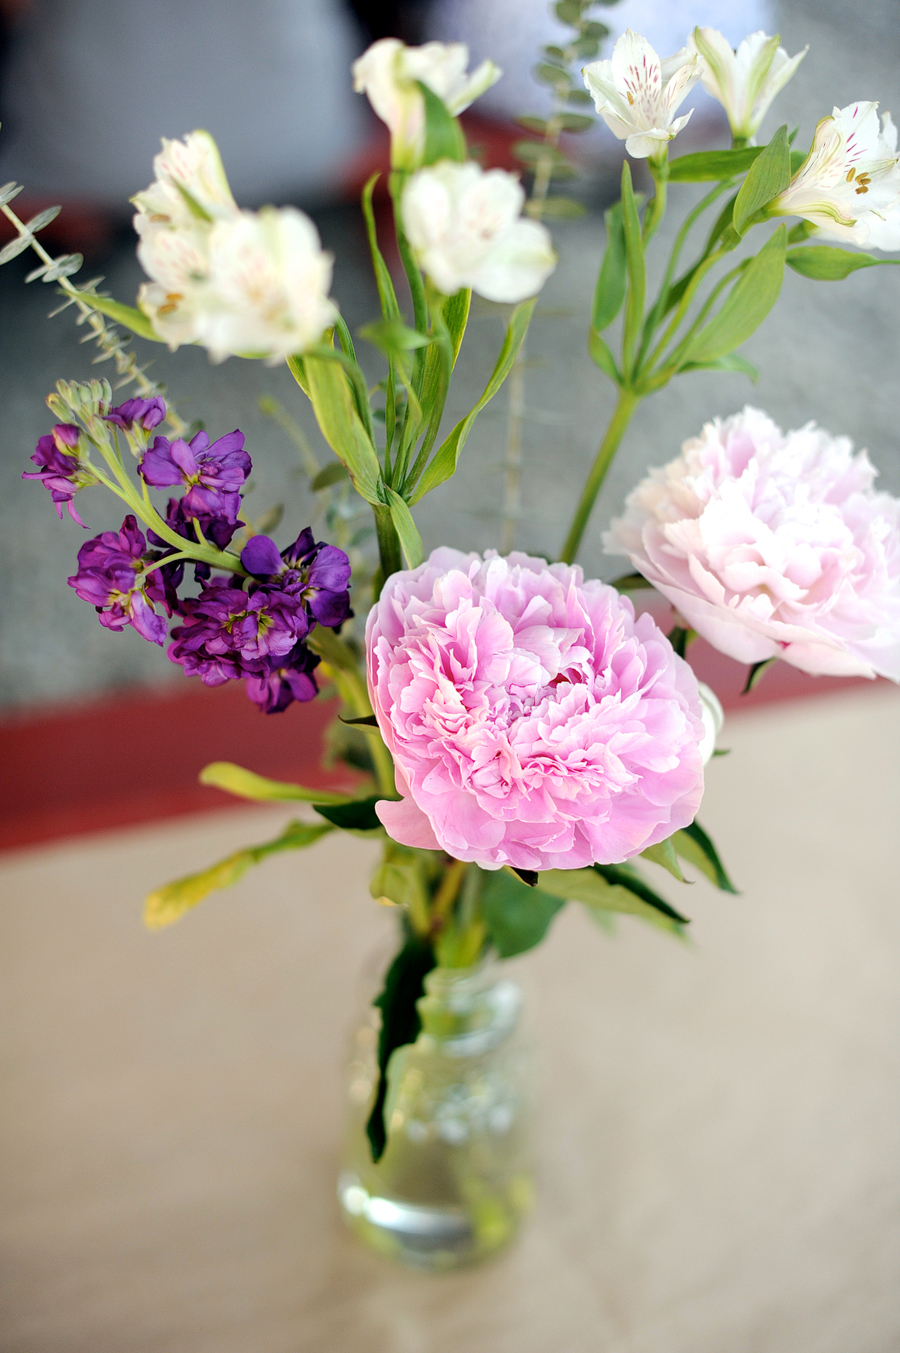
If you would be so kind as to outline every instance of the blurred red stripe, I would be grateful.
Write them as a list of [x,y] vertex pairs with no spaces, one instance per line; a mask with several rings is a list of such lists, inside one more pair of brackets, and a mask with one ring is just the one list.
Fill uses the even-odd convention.
[[[321,765],[323,733],[336,710],[333,701],[293,706],[277,717],[260,714],[237,684],[212,689],[199,686],[162,692],[140,691],[40,712],[26,711],[0,723],[0,850],[67,836],[219,809],[236,802],[230,795],[199,785],[197,775],[205,764],[218,759],[233,760],[271,778],[295,780],[321,788],[347,785],[346,771],[325,771]],[[715,689],[727,710],[749,710],[772,701],[813,696],[878,683],[809,677],[780,662],[767,671],[756,691],[741,697],[747,670],[698,640],[689,653],[697,675]]]

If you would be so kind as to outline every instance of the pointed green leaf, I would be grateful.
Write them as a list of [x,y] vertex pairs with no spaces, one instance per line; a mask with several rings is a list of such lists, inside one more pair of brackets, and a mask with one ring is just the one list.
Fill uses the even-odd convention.
[[373,505],[379,502],[380,465],[374,448],[357,411],[353,393],[343,368],[337,361],[310,353],[305,356],[303,364],[309,395],[323,436],[339,459],[346,467],[355,488],[366,501]]
[[364,187],[361,200],[376,281],[382,312],[386,319],[401,315],[390,273],[378,246],[376,226],[372,204],[372,197],[379,174],[372,175]]
[[787,188],[791,178],[791,154],[787,138],[787,125],[778,129],[770,142],[754,161],[737,196],[731,223],[737,234],[742,236],[754,217],[774,199]]
[[345,804],[327,806],[320,804],[314,805],[315,811],[336,827],[350,831],[372,831],[381,830],[382,825],[373,806],[384,797],[376,794],[360,800],[355,800]]
[[759,253],[749,263],[733,286],[720,310],[693,339],[682,356],[681,367],[686,362],[705,364],[731,353],[755,332],[774,305],[780,292],[784,273],[786,244],[786,227],[781,225]]
[[622,375],[618,368],[613,353],[600,334],[596,329],[590,328],[588,336],[588,350],[590,356],[594,363],[612,380],[621,386],[622,380]]
[[669,182],[721,181],[748,171],[762,152],[762,147],[747,147],[738,149],[708,151],[689,154],[670,160],[668,174]]
[[712,841],[696,821],[688,827],[676,833],[672,839],[677,853],[683,859],[697,868],[722,890],[737,894],[736,890],[723,866]]
[[406,566],[410,569],[416,568],[424,561],[424,549],[420,534],[416,526],[407,502],[393,489],[385,485],[384,491],[387,498],[393,523],[398,535]]
[[565,899],[580,902],[592,909],[634,915],[653,924],[678,934],[687,921],[647,885],[630,864],[614,866],[598,866],[568,871],[557,870],[541,872],[539,876],[539,888]]
[[524,952],[538,944],[544,937],[553,918],[564,904],[566,898],[542,889],[530,887],[508,871],[502,869],[495,871],[483,871],[481,902],[492,943],[501,957],[506,958]]
[[626,289],[626,257],[624,227],[621,202],[612,207],[604,216],[607,233],[607,243],[594,294],[590,327],[601,333],[616,317],[623,303]]
[[663,841],[647,848],[641,852],[641,857],[659,865],[664,868],[680,881],[685,882],[684,876],[678,863],[673,838],[669,837]]
[[750,693],[757,685],[765,672],[777,659],[773,657],[765,659],[751,665],[748,671],[747,679],[744,687],[741,693],[743,695]]
[[707,362],[687,362],[679,368],[683,372],[694,370],[708,370],[747,375],[754,384],[759,380],[759,370],[745,358],[737,353],[731,353]]
[[398,1048],[415,1042],[421,1029],[417,1003],[424,993],[424,979],[436,965],[432,948],[411,937],[393,961],[386,975],[383,988],[374,1005],[381,1011],[382,1019],[377,1055],[379,1078],[375,1099],[366,1126],[373,1161],[377,1163],[383,1155],[387,1141],[384,1109],[388,1086],[389,1066],[392,1055]]
[[634,347],[639,337],[643,320],[646,282],[642,232],[633,190],[629,164],[625,159],[622,170],[622,197],[621,201],[627,272],[629,285],[626,304],[622,348],[623,374],[626,380],[630,377]]
[[786,255],[786,264],[801,275],[814,280],[829,281],[842,280],[856,270],[873,266],[888,265],[896,266],[900,263],[899,259],[879,258],[867,253],[857,253],[837,248],[819,245],[792,249]]
[[269,779],[230,762],[221,761],[210,764],[203,768],[198,778],[202,784],[215,787],[240,797],[256,801],[302,801],[315,804],[340,805],[352,802],[352,796]]
[[424,100],[425,122],[425,145],[423,165],[430,165],[444,159],[461,162],[466,158],[466,142],[461,126],[438,95],[425,82],[417,81],[418,86]]
[[144,918],[147,926],[153,930],[170,924],[202,900],[212,891],[229,887],[238,881],[248,869],[269,855],[283,850],[303,848],[312,844],[334,829],[331,824],[312,824],[296,821],[289,824],[281,836],[269,842],[237,851],[207,869],[182,878],[151,892],[146,898]]
[[446,300],[443,307],[443,316],[451,343],[452,355],[452,363],[454,367],[463,340],[468,320],[471,302],[471,289],[463,288],[454,295]]
[[410,503],[414,505],[426,494],[451,477],[455,471],[459,457],[477,416],[500,389],[509,373],[524,339],[538,298],[533,298],[520,304],[512,311],[502,347],[493,372],[477,404],[455,427],[439,448],[425,470],[410,499]]
[[610,585],[622,592],[629,592],[633,591],[653,588],[653,584],[648,581],[644,576],[638,573],[634,573],[625,575],[611,581]]
[[88,306],[114,321],[130,329],[140,337],[155,342],[165,342],[155,332],[148,317],[138,309],[127,306],[107,297],[100,296],[92,292],[79,292],[79,298]]

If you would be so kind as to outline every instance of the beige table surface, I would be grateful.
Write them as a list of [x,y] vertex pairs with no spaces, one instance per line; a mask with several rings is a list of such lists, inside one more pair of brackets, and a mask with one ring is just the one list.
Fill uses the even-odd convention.
[[713,763],[703,815],[745,892],[734,899],[699,884],[679,896],[695,923],[692,949],[630,921],[610,941],[574,906],[560,917],[547,944],[518,963],[542,1049],[541,1183],[538,1207],[518,1246],[485,1268],[438,1278],[395,1269],[359,1247],[341,1228],[332,1191],[341,1114],[340,1063],[359,970],[393,919],[367,899],[368,844],[345,839],[273,861],[163,934],[141,929],[138,900],[147,887],[269,833],[285,814],[250,810],[94,838],[6,858],[0,873],[0,1042],[4,1091],[0,1135],[0,1347],[7,1353],[730,1353],[886,1353],[900,1348],[900,887],[900,695],[891,690],[847,694],[731,718],[724,741],[734,753]]

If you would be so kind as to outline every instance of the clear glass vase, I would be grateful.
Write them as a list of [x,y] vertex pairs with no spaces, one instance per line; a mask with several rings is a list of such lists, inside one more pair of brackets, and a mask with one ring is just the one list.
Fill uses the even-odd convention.
[[389,1138],[380,1162],[373,1164],[365,1128],[375,1082],[378,1012],[373,1010],[354,1036],[349,1072],[350,1125],[337,1189],[341,1208],[352,1230],[379,1253],[418,1268],[445,1270],[477,1262],[508,1243],[531,1204],[533,1195],[531,1140],[533,1068],[530,1048],[520,1029],[521,991],[493,962],[466,968],[435,968],[425,979],[426,994],[417,1003],[423,1027],[415,1043],[398,1049],[391,1060],[385,1118]]

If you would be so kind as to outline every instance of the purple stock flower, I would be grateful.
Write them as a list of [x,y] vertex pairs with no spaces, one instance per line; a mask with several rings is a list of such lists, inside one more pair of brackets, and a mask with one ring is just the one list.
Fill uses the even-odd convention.
[[236,522],[240,507],[240,492],[251,469],[251,457],[243,450],[244,436],[238,429],[211,444],[205,431],[198,432],[189,443],[182,439],[171,441],[158,435],[140,463],[139,472],[146,482],[155,487],[183,485],[188,489],[182,500],[184,516],[188,518],[213,517],[221,516],[232,522]]
[[310,612],[314,620],[327,627],[336,627],[346,620],[350,612],[349,587],[351,568],[347,555],[337,547],[314,541],[311,529],[306,528],[293,544],[280,553],[272,540],[262,535],[252,537],[241,553],[241,562],[247,571],[262,581],[264,586],[274,584],[282,591],[301,600]]
[[[147,640],[162,645],[166,636],[166,621],[155,612],[147,594],[153,573],[146,579],[137,577],[154,558],[147,552],[145,537],[138,529],[135,517],[129,514],[125,519],[119,532],[105,532],[87,542],[78,552],[78,572],[67,580],[78,596],[94,605],[101,624],[118,632],[130,624]],[[159,600],[160,583],[155,583],[155,599]]]
[[[244,677],[265,671],[265,660],[284,658],[309,631],[309,622],[302,605],[293,598],[274,589],[259,589],[251,595],[225,580],[216,580],[197,596],[180,603],[184,623],[173,631],[174,642],[169,650],[169,659],[182,665],[189,674],[198,673],[207,684],[217,684],[231,675]],[[226,659],[224,676],[221,659]],[[215,677],[207,682],[207,672]]]
[[294,649],[283,659],[269,658],[262,672],[247,677],[247,694],[258,706],[262,712],[269,713],[283,712],[293,701],[303,702],[313,699],[319,690],[312,674],[321,659],[299,642]]
[[135,397],[126,401],[121,405],[110,409],[108,414],[104,416],[105,420],[124,429],[130,429],[136,422],[147,432],[162,423],[166,416],[166,405],[162,398],[143,399]]
[[79,526],[85,526],[73,504],[74,495],[82,488],[97,482],[92,471],[81,464],[78,454],[80,430],[77,426],[69,424],[57,424],[51,433],[40,438],[31,459],[40,468],[35,472],[23,472],[22,479],[40,480],[50,492],[60,520],[62,517],[62,507],[65,503],[71,517]]

